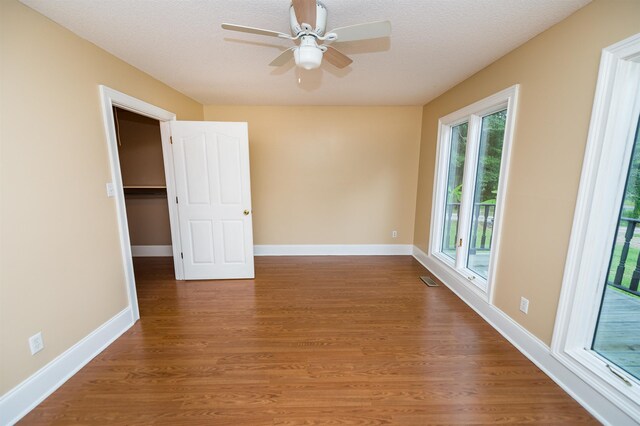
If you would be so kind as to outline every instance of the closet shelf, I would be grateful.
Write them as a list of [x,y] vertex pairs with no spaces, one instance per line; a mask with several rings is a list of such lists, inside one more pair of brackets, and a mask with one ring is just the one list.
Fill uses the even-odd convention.
[[166,196],[166,186],[154,186],[132,185],[126,185],[123,187],[125,196],[129,195],[150,196]]

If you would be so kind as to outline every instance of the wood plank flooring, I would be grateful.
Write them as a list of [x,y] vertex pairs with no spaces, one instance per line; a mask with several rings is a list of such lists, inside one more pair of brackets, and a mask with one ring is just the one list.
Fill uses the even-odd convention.
[[598,424],[589,414],[445,287],[427,288],[418,278],[427,271],[409,256],[371,257],[256,257],[256,279],[243,281],[174,282],[171,259],[159,258],[136,259],[135,266],[142,319],[25,418],[22,424],[171,425],[201,424],[216,425],[366,425],[587,424]]

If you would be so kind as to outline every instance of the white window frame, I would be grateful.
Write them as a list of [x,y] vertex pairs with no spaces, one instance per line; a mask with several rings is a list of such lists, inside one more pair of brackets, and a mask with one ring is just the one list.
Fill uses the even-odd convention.
[[[492,297],[493,272],[497,263],[501,230],[501,220],[507,183],[511,148],[513,137],[519,89],[519,85],[515,85],[439,119],[438,142],[434,183],[429,256],[446,268],[464,285],[471,289],[485,301],[490,302]],[[459,217],[459,235],[469,235],[478,159],[481,127],[483,117],[505,109],[507,110],[499,180],[494,217],[492,241],[487,279],[481,277],[466,267],[468,250],[469,238],[463,238],[463,247],[457,247],[456,262],[441,252],[448,174],[452,127],[468,121],[468,129],[461,206]]]
[[618,368],[591,349],[592,342],[603,293],[622,200],[640,112],[640,33],[603,50],[576,208],[551,349],[554,357],[622,410],[640,422],[640,381]]

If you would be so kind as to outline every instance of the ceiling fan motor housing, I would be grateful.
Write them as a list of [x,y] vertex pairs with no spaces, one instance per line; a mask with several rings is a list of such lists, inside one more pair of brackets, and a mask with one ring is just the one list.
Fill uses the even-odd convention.
[[[319,36],[323,36],[326,30],[327,16],[327,9],[320,1],[316,1],[316,22],[314,23],[311,22],[305,23],[310,25],[314,28],[313,32]],[[290,21],[291,31],[293,36],[297,36],[302,30],[302,22],[298,23],[293,6],[291,4],[290,11]]]

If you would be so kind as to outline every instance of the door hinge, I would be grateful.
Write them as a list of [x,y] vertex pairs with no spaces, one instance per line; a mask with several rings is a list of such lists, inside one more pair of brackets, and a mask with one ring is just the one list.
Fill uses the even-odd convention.
[[179,203],[177,195],[176,198],[175,197],[176,200],[177,205]]
[[172,136],[170,136],[170,144],[173,144]]
[[183,254],[181,251],[180,255],[181,253],[181,257],[183,260],[184,256],[183,258]]
[[459,243],[458,247],[462,247],[463,242],[462,238],[459,239]]

